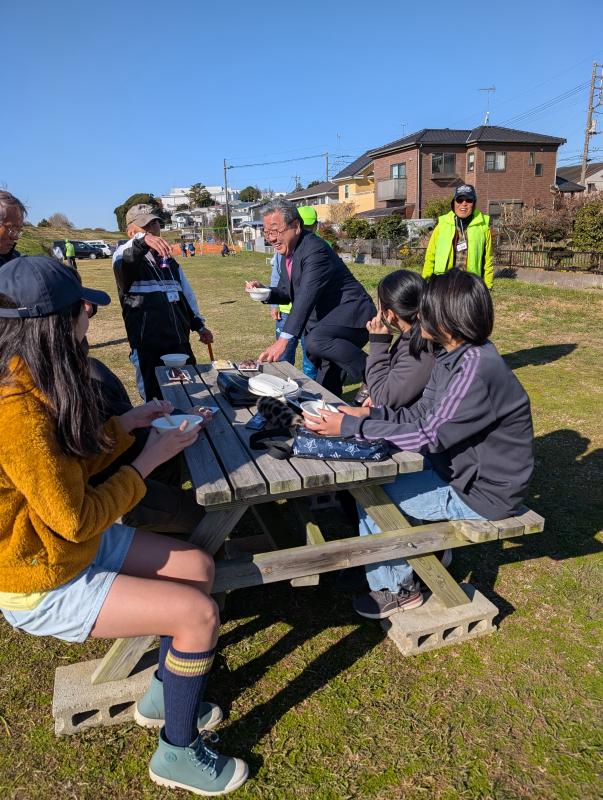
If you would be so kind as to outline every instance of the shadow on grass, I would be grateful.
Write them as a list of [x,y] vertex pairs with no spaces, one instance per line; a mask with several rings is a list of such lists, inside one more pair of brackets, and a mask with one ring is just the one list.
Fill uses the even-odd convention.
[[514,539],[515,547],[503,549],[502,542],[493,542],[480,546],[478,554],[472,547],[460,561],[471,565],[469,580],[499,607],[501,620],[513,609],[494,591],[500,566],[545,557],[559,561],[601,552],[603,545],[595,538],[603,526],[603,503],[601,492],[603,481],[603,448],[586,454],[590,440],[572,429],[563,429],[535,438],[536,468],[527,505],[545,518],[544,532]]
[[[347,626],[357,621],[348,597],[334,593],[327,576],[322,575],[319,588],[293,590],[287,582],[235,592],[228,597],[226,617],[231,620],[249,616],[250,608],[257,612],[257,616],[221,636],[219,647],[221,651],[278,623],[286,623],[291,628],[268,649],[236,669],[229,670],[223,657],[217,657],[210,685],[219,687],[219,703],[226,712],[243,690],[251,688],[276,664],[286,661],[307,642],[327,629]],[[245,714],[220,730],[220,738],[227,746],[236,747],[238,754],[254,763],[253,749],[257,744],[286,713],[325,686],[341,672],[349,668],[383,640],[384,634],[378,626],[360,624],[305,665],[301,672],[267,700],[257,703]]]
[[577,348],[577,344],[573,343],[562,343],[564,344],[546,345],[524,349],[503,355],[503,359],[512,370],[531,365],[538,366],[553,362],[571,354]]
[[124,344],[128,341],[126,337],[122,338],[116,339],[100,342],[93,344],[89,345],[90,350],[103,348],[108,346]]

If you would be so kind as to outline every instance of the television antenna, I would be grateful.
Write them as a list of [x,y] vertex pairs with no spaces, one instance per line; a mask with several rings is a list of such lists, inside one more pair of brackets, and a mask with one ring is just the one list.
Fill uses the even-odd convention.
[[496,91],[496,87],[494,85],[490,87],[480,88],[479,91],[487,93],[487,108],[484,120],[483,125],[488,125],[490,117],[490,96]]

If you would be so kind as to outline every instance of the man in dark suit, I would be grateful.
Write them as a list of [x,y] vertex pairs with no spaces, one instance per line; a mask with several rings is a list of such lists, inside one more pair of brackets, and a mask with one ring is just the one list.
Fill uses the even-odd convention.
[[[339,397],[345,375],[358,381],[363,379],[366,357],[362,349],[369,339],[365,324],[376,315],[376,309],[369,295],[327,243],[315,235],[304,230],[303,222],[295,205],[281,198],[271,202],[264,210],[264,237],[282,257],[284,265],[278,285],[274,287],[265,302],[269,304],[282,304],[293,303],[293,308],[278,339],[259,356],[259,361],[278,361],[284,352],[289,338],[305,335],[305,345],[309,358],[318,368],[317,382]],[[246,288],[262,286],[257,280],[246,283]]]

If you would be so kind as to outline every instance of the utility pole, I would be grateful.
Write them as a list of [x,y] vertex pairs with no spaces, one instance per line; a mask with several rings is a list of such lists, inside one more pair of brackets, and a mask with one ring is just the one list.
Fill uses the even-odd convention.
[[327,152],[325,153],[326,167],[326,180],[328,183],[329,179],[329,153]]
[[[596,122],[593,122],[593,116],[595,109],[603,105],[603,65],[594,62],[593,66],[589,99],[582,163],[580,183],[586,187],[586,176],[589,152],[590,137],[597,134],[596,126]],[[597,79],[597,70],[600,70],[598,98],[594,104],[595,86]]]
[[230,227],[230,214],[228,193],[227,174],[227,168],[228,170],[226,159],[224,159],[224,178],[225,200],[226,215],[227,229],[227,241],[232,243],[232,237]]

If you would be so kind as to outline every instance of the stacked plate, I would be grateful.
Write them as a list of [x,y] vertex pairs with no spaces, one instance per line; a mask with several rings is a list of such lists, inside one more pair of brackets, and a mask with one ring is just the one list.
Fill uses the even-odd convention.
[[251,393],[257,396],[273,397],[277,398],[281,397],[286,398],[295,397],[299,391],[299,387],[297,383],[290,378],[282,379],[272,375],[266,374],[259,374],[249,378],[248,386]]

